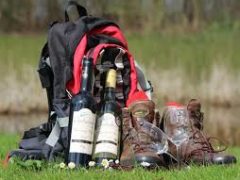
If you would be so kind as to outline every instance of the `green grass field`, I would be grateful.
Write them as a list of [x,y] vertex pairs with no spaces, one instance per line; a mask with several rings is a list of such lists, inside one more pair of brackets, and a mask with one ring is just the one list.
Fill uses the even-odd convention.
[[[240,47],[239,39],[240,28],[228,28],[220,27],[218,28],[208,28],[207,30],[199,32],[186,32],[172,33],[166,32],[147,34],[126,33],[126,37],[129,44],[130,50],[137,60],[146,67],[153,67],[161,70],[165,69],[182,68],[193,77],[201,76],[197,73],[205,72],[211,70],[212,65],[219,64],[230,67],[233,72],[240,69],[240,51],[238,50]],[[39,35],[0,35],[0,60],[1,70],[4,71],[8,66],[13,67],[18,69],[22,67],[22,65],[28,64],[36,68],[42,47],[47,37],[45,34]]]
[[[240,98],[235,98],[240,96],[240,91],[239,87],[240,81],[240,50],[240,45],[239,40],[240,28],[213,27],[214,26],[203,31],[197,32],[180,32],[176,33],[166,32],[147,34],[126,33],[126,37],[128,41],[130,50],[136,59],[144,68],[147,76],[155,88],[154,93],[158,100],[157,104],[163,104],[167,101],[179,101],[185,103],[191,98],[198,98],[207,104],[211,104],[223,106],[240,106]],[[36,35],[37,34],[28,35],[0,35],[0,98],[2,102],[0,105],[0,112],[7,113],[28,113],[32,111],[39,111],[46,110],[46,102],[45,95],[41,88],[40,82],[36,71],[42,47],[48,36],[44,34]],[[21,89],[21,96],[17,95]]]
[[[161,169],[152,171],[146,170],[141,168],[137,168],[131,171],[103,170],[97,169],[85,170],[87,169],[75,170],[66,170],[54,167],[54,163],[49,165],[45,164],[42,168],[38,170],[22,168],[23,167],[14,164],[7,167],[3,167],[1,163],[0,168],[0,180],[7,180],[12,179],[16,180],[27,179],[49,179],[53,180],[68,179],[118,179],[140,179],[147,180],[154,179],[152,180],[165,179],[176,179],[180,180],[185,179],[212,179],[220,180],[231,179],[238,180],[240,177],[240,148],[234,147],[227,151],[237,156],[238,160],[237,164],[229,166],[210,166],[206,167],[200,166],[191,166],[190,169],[172,170]],[[0,134],[0,158],[2,162],[6,153],[10,150],[16,148],[20,137],[16,135],[12,135]]]

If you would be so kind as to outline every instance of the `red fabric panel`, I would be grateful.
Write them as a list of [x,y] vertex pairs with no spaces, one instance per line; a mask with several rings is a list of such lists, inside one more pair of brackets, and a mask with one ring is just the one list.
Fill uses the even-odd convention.
[[85,34],[82,39],[76,49],[74,54],[73,65],[73,78],[69,81],[67,85],[67,89],[73,94],[77,94],[79,92],[80,88],[80,84],[82,65],[82,60],[85,53],[87,42],[87,37]]
[[127,50],[128,50],[128,45],[126,40],[124,36],[118,27],[114,26],[105,26],[97,29],[95,29],[89,33],[89,35],[94,34],[104,34],[112,37],[118,39],[121,43],[122,41],[122,43]]
[[133,103],[137,101],[145,100],[149,100],[146,94],[144,93],[146,92],[140,91],[134,91],[136,92],[132,92],[134,93],[128,96],[130,97],[127,99],[126,105],[127,107]]
[[182,107],[183,105],[173,101],[174,102],[167,102],[166,105],[167,106]]

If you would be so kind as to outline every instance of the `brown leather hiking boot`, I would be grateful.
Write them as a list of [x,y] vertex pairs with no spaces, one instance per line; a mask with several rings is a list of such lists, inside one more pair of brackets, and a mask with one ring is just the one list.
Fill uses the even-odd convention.
[[156,152],[150,147],[154,142],[150,131],[145,130],[141,127],[141,123],[138,118],[144,118],[149,122],[153,122],[154,115],[148,113],[154,112],[154,103],[147,101],[141,101],[133,104],[130,108],[123,108],[123,121],[122,144],[122,151],[120,160],[120,164],[124,167],[129,166],[133,167],[136,163],[145,166],[152,167],[165,166],[164,160],[162,156],[158,156]]
[[186,163],[193,162],[199,164],[225,164],[236,163],[236,158],[231,155],[226,155],[220,152],[224,151],[227,148],[220,150],[215,150],[211,144],[210,141],[211,138],[207,138],[202,131],[203,127],[203,114],[201,111],[201,103],[197,100],[193,99],[188,103],[187,108],[183,106],[169,106],[164,110],[162,119],[161,126],[166,134],[174,141],[174,139],[178,139],[178,152],[175,146],[169,148],[171,152],[176,158],[178,154],[180,160]]

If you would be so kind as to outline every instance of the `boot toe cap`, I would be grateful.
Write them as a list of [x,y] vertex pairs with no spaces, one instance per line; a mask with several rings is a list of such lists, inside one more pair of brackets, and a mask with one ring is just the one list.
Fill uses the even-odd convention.
[[141,153],[143,154],[139,153],[141,154],[136,154],[135,157],[136,162],[139,164],[143,163],[144,162],[148,163],[152,166],[157,167],[161,166],[165,167],[166,165],[164,161],[163,157],[161,157],[152,153]]
[[232,164],[237,162],[237,160],[235,156],[229,155],[218,154],[214,155],[213,159],[213,163],[216,164]]

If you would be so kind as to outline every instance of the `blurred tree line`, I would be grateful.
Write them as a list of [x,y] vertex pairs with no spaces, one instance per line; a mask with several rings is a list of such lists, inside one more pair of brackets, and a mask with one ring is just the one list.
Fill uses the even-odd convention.
[[[240,0],[128,0],[75,0],[86,7],[91,15],[102,16],[112,19],[128,30],[155,31],[174,26],[198,29],[207,24],[215,22],[224,23],[228,23],[230,24],[236,21],[240,16]],[[57,20],[63,20],[64,16],[64,8],[68,0],[0,0],[0,32],[33,32],[46,30],[50,22]]]

